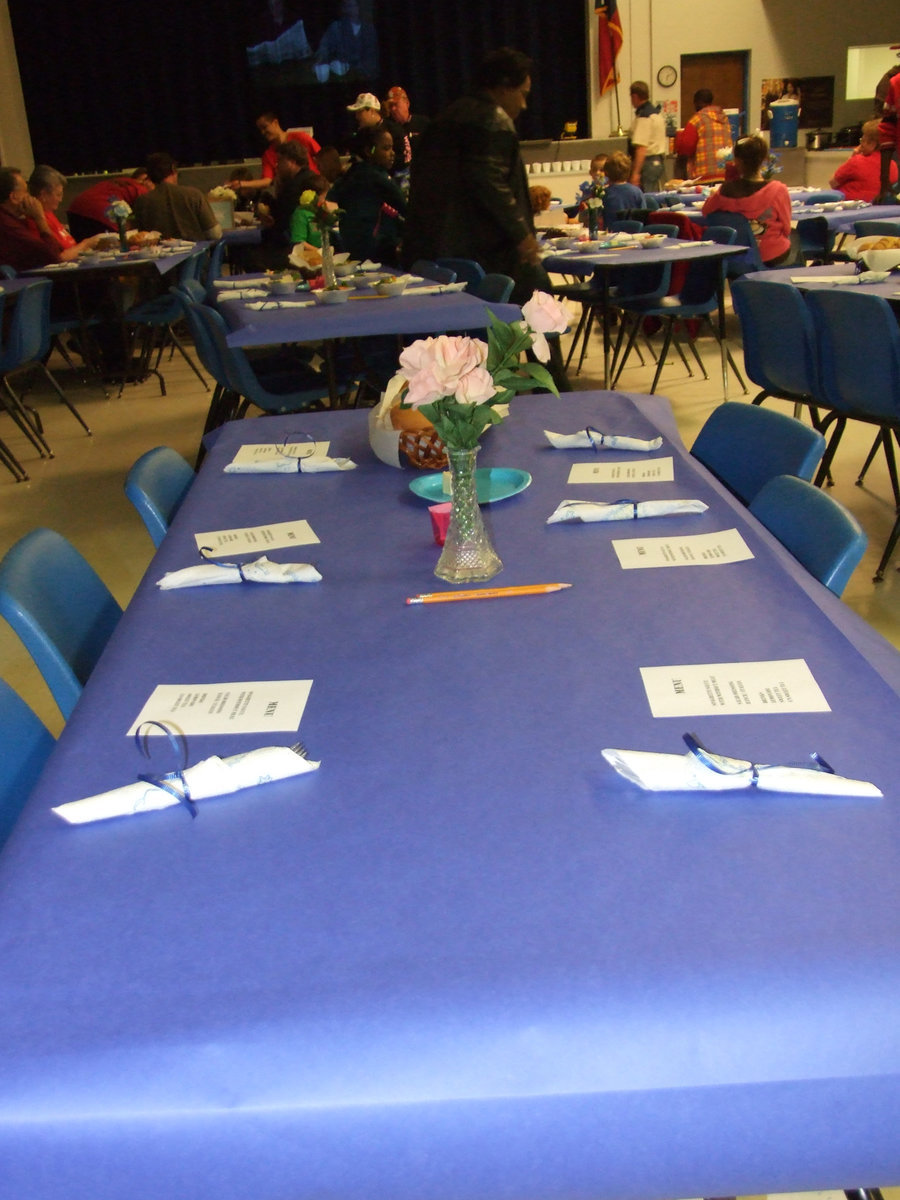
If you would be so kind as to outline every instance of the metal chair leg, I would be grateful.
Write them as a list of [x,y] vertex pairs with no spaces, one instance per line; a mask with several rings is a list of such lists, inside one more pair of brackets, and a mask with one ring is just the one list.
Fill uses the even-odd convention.
[[10,385],[7,378],[3,378],[3,387],[9,398],[5,399],[0,396],[0,402],[16,424],[42,456],[52,458],[53,453],[37,424],[30,419],[19,398]]
[[60,400],[69,410],[82,426],[88,435],[92,436],[91,430],[77,409],[67,396],[44,362],[39,365],[49,383],[56,392]]

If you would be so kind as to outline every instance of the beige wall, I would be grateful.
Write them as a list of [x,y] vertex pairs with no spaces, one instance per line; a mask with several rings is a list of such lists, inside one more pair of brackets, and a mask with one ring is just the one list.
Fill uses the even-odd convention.
[[[750,100],[759,95],[762,79],[771,77],[835,75],[835,127],[867,118],[871,107],[862,101],[844,101],[847,45],[900,42],[900,3],[896,0],[865,0],[849,5],[842,0],[618,0],[625,40],[619,60],[620,83],[619,92],[623,123],[628,126],[630,113],[627,85],[634,78],[644,78],[651,84],[652,99],[677,98],[678,86],[665,93],[655,85],[656,71],[666,63],[679,67],[681,54],[734,50],[750,52]],[[592,91],[593,136],[606,135],[615,123],[615,110],[611,92],[601,99],[596,97],[596,23],[593,0],[586,0],[589,75]]]
[[0,160],[5,164],[19,167],[28,174],[34,164],[10,22],[7,0],[0,0],[0,102]]

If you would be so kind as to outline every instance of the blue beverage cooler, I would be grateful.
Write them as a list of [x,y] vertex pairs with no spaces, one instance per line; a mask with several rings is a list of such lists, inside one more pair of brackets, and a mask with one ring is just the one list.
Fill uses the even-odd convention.
[[738,141],[741,136],[741,112],[737,109],[723,109],[724,112],[729,122],[732,140],[734,142]]
[[770,148],[797,147],[799,112],[799,105],[794,101],[780,100],[772,102],[769,109],[770,125]]

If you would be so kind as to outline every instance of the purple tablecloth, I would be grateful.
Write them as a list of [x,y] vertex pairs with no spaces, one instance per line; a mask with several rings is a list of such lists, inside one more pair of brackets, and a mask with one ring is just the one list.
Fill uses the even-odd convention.
[[743,252],[743,248],[718,244],[711,244],[668,238],[662,245],[645,249],[618,248],[600,249],[590,252],[569,253],[565,252],[547,255],[543,261],[545,267],[549,272],[587,276],[597,271],[606,272],[622,267],[655,265],[659,263],[706,258],[726,258]]
[[[225,426],[88,686],[0,862],[0,1192],[16,1200],[170,1200],[177,1196],[238,1200],[486,1200],[579,1197],[620,1200],[833,1188],[900,1178],[900,1051],[898,655],[801,570],[681,449],[664,401],[581,393],[515,400],[511,420],[485,437],[483,463],[529,469],[529,489],[484,511],[505,567],[496,584],[567,581],[571,590],[528,599],[406,607],[405,596],[440,589],[426,505],[408,491],[409,476],[373,460],[362,411],[246,421]],[[146,768],[125,732],[155,683],[313,678],[300,735],[322,769],[299,780],[204,803],[195,822],[180,808],[82,828],[63,826],[49,806],[124,782]],[[807,799],[786,794],[642,794],[605,766],[604,745],[678,752],[685,722],[650,716],[639,666],[804,657],[832,707],[830,713],[705,718],[690,723],[712,748],[762,761],[792,761],[818,749],[839,772],[876,781],[885,800]],[[676,481],[646,486],[639,495],[703,498],[708,514],[623,525],[545,526],[546,516],[567,496],[619,499],[623,485],[567,486],[570,466],[593,455],[550,450],[541,429],[572,432],[589,422],[607,433],[664,434]],[[322,541],[309,552],[325,579],[313,586],[230,586],[160,594],[153,581],[196,560],[194,532],[306,517]],[[719,530],[737,525],[756,557],[730,566],[622,571],[612,538]],[[221,473],[239,445],[309,431],[359,462],[357,471],[330,475],[232,476]],[[247,737],[191,739],[191,759],[257,744]]]
[[837,277],[850,280],[857,278],[855,263],[836,263],[822,266],[781,268],[746,274],[743,278],[774,282],[791,283],[803,290],[816,290],[824,288],[839,287],[847,291],[880,296],[895,305],[900,304],[900,274],[892,272],[884,282],[874,283],[859,282],[835,284],[827,281]]
[[[311,306],[303,308],[254,310],[240,300],[220,299],[219,309],[232,331],[226,340],[230,346],[247,347],[280,343],[391,334],[431,334],[487,327],[490,311],[503,321],[521,320],[521,310],[517,305],[488,303],[462,291],[436,295],[418,294],[414,287],[399,297],[380,297],[371,292],[358,291],[344,304]],[[240,276],[242,284],[251,288],[258,276]],[[309,298],[308,293],[296,293],[291,299]]]

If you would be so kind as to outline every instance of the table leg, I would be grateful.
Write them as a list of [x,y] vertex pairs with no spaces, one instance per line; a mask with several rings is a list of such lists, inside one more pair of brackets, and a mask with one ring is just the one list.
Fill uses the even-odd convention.
[[717,283],[718,327],[723,385],[723,399],[728,400],[728,369],[725,318],[724,291],[725,272],[724,267],[724,260],[719,260],[719,266]]
[[609,274],[605,269],[602,273],[602,309],[603,331],[604,365],[604,381],[603,386],[604,390],[608,390],[610,385],[611,357],[611,338],[609,304]]

